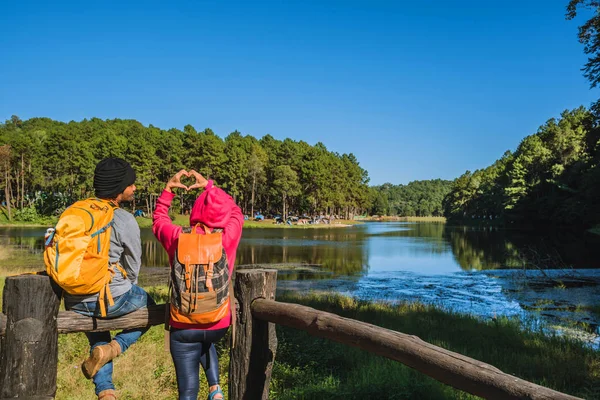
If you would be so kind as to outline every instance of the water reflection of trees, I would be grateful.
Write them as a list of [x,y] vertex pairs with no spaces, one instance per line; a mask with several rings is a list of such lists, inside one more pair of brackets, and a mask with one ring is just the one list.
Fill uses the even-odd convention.
[[460,227],[456,228],[450,227],[445,229],[444,234],[445,239],[451,244],[452,251],[455,259],[463,270],[479,270],[496,269],[501,267],[505,264],[506,256],[512,245],[506,242],[502,234],[495,230],[483,229],[480,230],[467,227]]
[[316,243],[304,246],[300,245],[268,245],[249,242],[242,243],[238,249],[237,260],[237,264],[268,264],[272,263],[295,264],[319,264],[325,269],[336,274],[347,275],[366,271],[368,256],[362,244],[358,244],[354,245],[350,244],[330,246]]
[[507,231],[491,227],[455,227],[447,226],[444,230],[444,237],[451,245],[454,257],[463,270],[485,270],[501,268],[541,268],[545,269],[560,268],[600,268],[600,238],[595,235],[574,235],[568,232],[551,232],[553,234],[529,233]]
[[146,239],[142,241],[142,266],[155,267],[169,267],[169,262],[168,255],[161,244],[155,240]]
[[447,246],[444,240],[443,241],[445,224],[433,222],[429,223],[416,223],[398,224],[399,229],[388,230],[372,233],[367,236],[373,237],[394,238],[415,238],[430,245],[427,247],[419,247],[418,250],[428,253],[437,254],[444,254],[447,250]]
[[[341,275],[360,273],[365,271],[368,261],[368,256],[362,241],[365,235],[361,232],[345,232],[341,229],[321,230],[287,230],[283,232],[277,229],[257,229],[250,232],[246,232],[238,248],[236,260],[238,265],[247,264],[269,264],[273,263],[296,264],[320,264],[324,270]],[[142,230],[142,244],[143,248],[142,261],[142,266],[159,267],[169,265],[168,255],[159,242],[150,234],[146,230]]]
[[34,270],[39,270],[43,269],[44,265],[42,253],[44,247],[43,232],[41,236],[36,235],[20,236],[0,236],[0,258],[1,262],[0,269],[1,274],[26,272],[28,268]]

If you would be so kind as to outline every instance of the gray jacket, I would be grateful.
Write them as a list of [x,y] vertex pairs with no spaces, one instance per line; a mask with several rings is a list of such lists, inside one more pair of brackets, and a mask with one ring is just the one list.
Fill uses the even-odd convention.
[[[111,233],[109,256],[110,264],[118,263],[122,266],[128,276],[125,279],[119,270],[115,268],[115,273],[109,286],[111,294],[113,298],[121,295],[130,290],[133,284],[137,284],[141,262],[142,250],[139,225],[132,214],[119,208],[114,211],[114,223]],[[72,305],[76,303],[98,301],[98,294],[90,296],[85,295],[81,296],[70,295],[65,293],[64,297],[66,305]]]

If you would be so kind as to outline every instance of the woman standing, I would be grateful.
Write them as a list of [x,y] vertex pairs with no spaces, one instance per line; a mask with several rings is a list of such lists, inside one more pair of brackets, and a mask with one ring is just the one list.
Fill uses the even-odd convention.
[[[244,217],[240,209],[229,195],[214,185],[212,180],[206,180],[199,172],[182,170],[170,179],[158,200],[153,218],[153,232],[167,251],[172,268],[177,261],[176,256],[180,236],[183,232],[183,228],[173,224],[168,214],[168,210],[175,195],[172,189],[181,188],[189,191],[198,188],[205,190],[196,200],[190,214],[190,227],[195,234],[209,234],[216,229],[222,230],[222,247],[225,253],[229,270],[227,275],[230,277],[233,271],[237,248],[240,241]],[[224,336],[233,319],[229,307],[220,320],[209,323],[195,324],[178,321],[171,317],[170,322],[170,349],[176,372],[180,400],[197,399],[199,388],[199,366],[203,367],[209,387],[209,400],[223,399],[224,395],[219,384],[219,370],[217,353],[214,344]],[[181,183],[181,176],[194,177],[195,183],[189,187]]]

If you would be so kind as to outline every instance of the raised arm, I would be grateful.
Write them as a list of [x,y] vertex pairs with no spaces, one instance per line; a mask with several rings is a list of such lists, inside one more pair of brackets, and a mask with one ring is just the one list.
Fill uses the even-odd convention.
[[243,223],[244,225],[244,217],[240,207],[232,201],[233,202],[231,216],[227,224],[223,230],[223,241],[226,243],[230,243],[236,250],[241,238]]
[[173,224],[168,214],[169,209],[172,201],[175,196],[173,192],[173,188],[183,188],[187,190],[188,188],[180,182],[181,177],[190,175],[184,170],[180,170],[177,174],[170,179],[158,200],[153,215],[153,233],[166,250],[170,257],[174,254],[173,248],[182,229],[180,226]]

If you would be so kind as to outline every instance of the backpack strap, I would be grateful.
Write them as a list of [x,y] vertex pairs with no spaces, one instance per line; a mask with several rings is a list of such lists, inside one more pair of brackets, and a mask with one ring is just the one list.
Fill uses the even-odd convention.
[[168,282],[168,286],[167,299],[165,305],[165,313],[164,332],[165,330],[164,337],[164,346],[165,352],[170,353],[170,306],[172,291],[172,266],[170,266]]
[[205,234],[207,235],[211,234],[210,228],[209,228],[205,225],[201,223],[196,223],[191,232],[195,234],[197,234],[196,228],[200,227],[201,228],[203,229]]
[[98,300],[99,304],[101,317],[106,317],[107,314],[106,309],[106,302],[110,306],[114,306],[114,300],[111,293],[109,285],[112,280],[112,278],[115,274],[115,268],[119,270],[122,274],[126,280],[127,274],[123,267],[116,263],[108,267],[109,274],[107,274],[107,279],[105,284],[102,290],[100,291]]
[[106,309],[105,300],[108,301],[110,307],[114,305],[114,300],[110,291],[109,285],[110,281],[110,279],[103,287],[101,291],[99,293],[99,298],[98,300],[100,309],[100,313],[101,317],[106,317],[107,314]]
[[234,291],[233,284],[233,280],[230,276],[229,291],[229,296],[231,315],[232,334],[231,335],[231,348],[232,350],[235,346],[235,342],[236,322],[236,309]]

